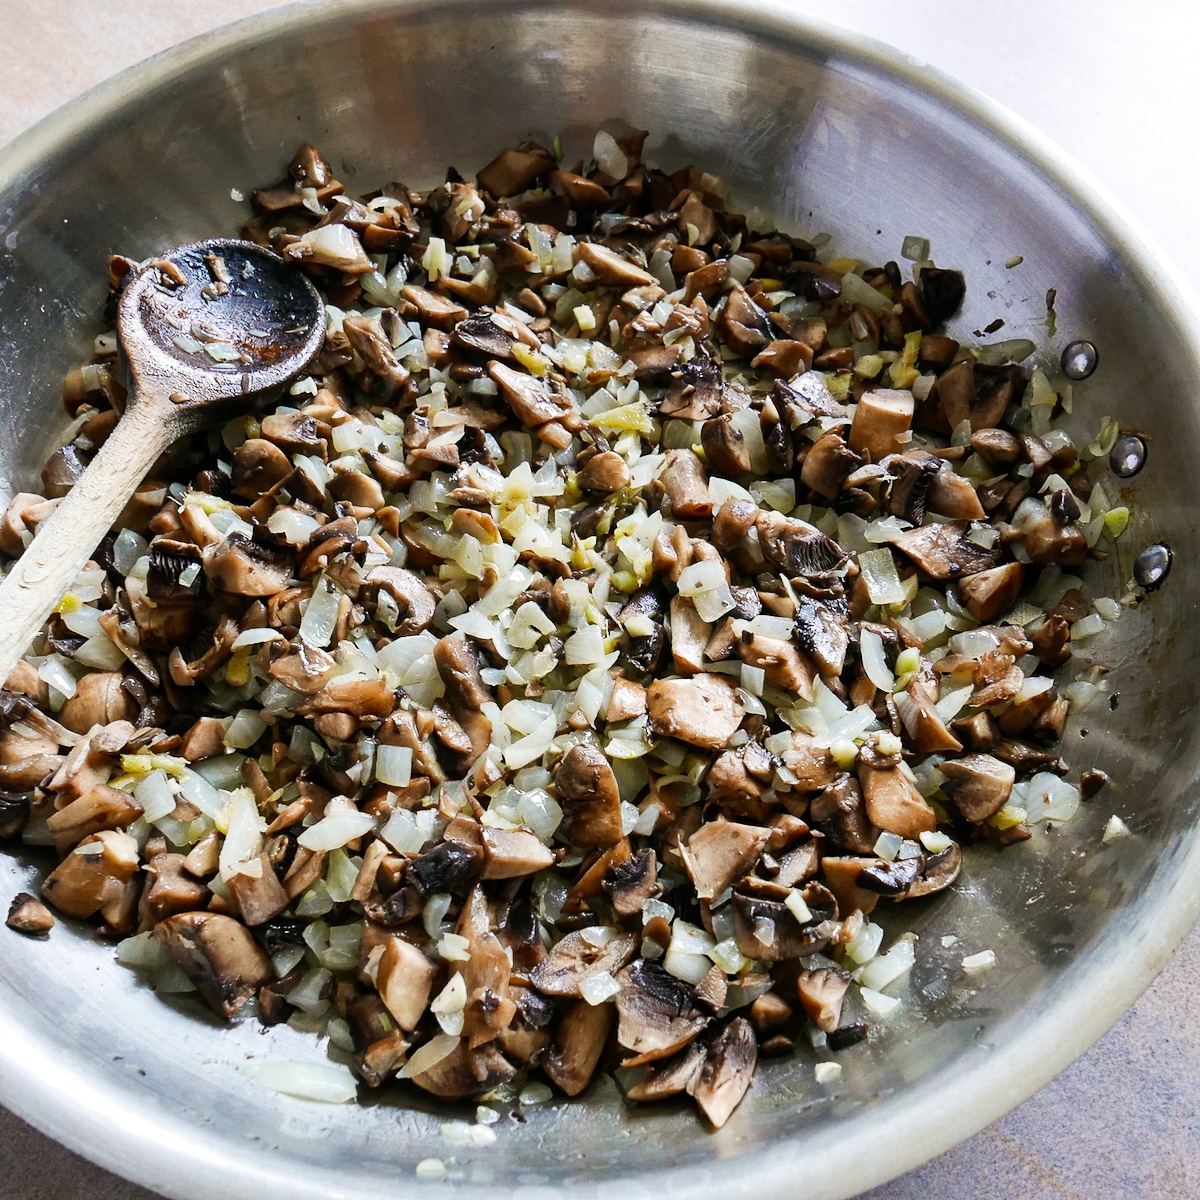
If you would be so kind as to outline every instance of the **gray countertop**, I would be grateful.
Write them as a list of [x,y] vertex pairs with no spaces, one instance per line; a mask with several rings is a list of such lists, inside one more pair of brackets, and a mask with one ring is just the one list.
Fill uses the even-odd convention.
[[[792,0],[796,8],[877,37],[979,88],[1048,134],[1093,172],[1194,280],[1200,277],[1200,227],[1192,201],[1198,160],[1193,120],[1195,48],[1200,42],[1200,6],[1176,0],[983,0],[843,0],[836,9],[820,0]],[[1193,933],[1160,977],[1108,1035],[1034,1098],[974,1138],[912,1173],[867,1194],[863,1200],[1142,1200],[1193,1200],[1200,1192],[1200,932]],[[259,0],[208,0],[197,6],[148,4],[143,0],[57,0],[37,7],[24,0],[0,0],[7,53],[0,57],[0,144],[50,111],[111,74],[197,33],[275,5]],[[0,1110],[0,1195],[11,1200],[152,1200],[153,1195],[90,1165]]]

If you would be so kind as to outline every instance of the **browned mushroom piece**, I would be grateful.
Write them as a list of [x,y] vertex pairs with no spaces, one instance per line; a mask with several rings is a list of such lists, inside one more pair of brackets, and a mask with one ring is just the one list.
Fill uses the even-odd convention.
[[985,821],[1005,806],[1010,796],[1017,775],[1014,767],[988,754],[973,753],[939,763],[937,768],[953,785],[944,789],[951,801],[966,820],[977,823]]
[[47,825],[57,850],[61,855],[90,835],[105,830],[124,829],[141,815],[141,807],[130,794],[104,784],[97,785],[49,816]]
[[629,860],[611,865],[602,880],[602,886],[618,916],[628,918],[640,914],[645,902],[658,894],[660,890],[657,877],[657,858],[654,849],[646,848],[641,850]]
[[575,262],[585,264],[594,274],[598,283],[626,288],[657,284],[658,280],[646,270],[611,248],[592,242],[581,241],[576,244],[574,255]]
[[850,642],[846,618],[820,601],[807,596],[801,596],[795,614],[795,634],[798,644],[814,661],[823,677],[834,678],[841,674]]
[[294,468],[287,456],[274,443],[261,438],[250,438],[234,450],[231,477],[233,490],[237,495],[253,500],[270,490],[289,476]]
[[806,701],[812,701],[814,682],[817,676],[817,668],[793,642],[746,631],[737,639],[735,646],[738,656],[748,665],[762,669],[768,683]]
[[660,478],[672,507],[672,512],[678,519],[687,521],[711,518],[713,507],[707,484],[707,475],[698,457],[689,449],[673,449],[667,451]]
[[790,576],[825,576],[844,567],[849,557],[840,546],[820,530],[804,521],[775,512],[760,512],[755,525],[764,556],[771,565]]
[[936,708],[936,684],[917,673],[905,689],[906,703],[902,706],[896,702],[906,736],[912,748],[922,753],[959,752],[963,745],[950,731]]
[[509,879],[533,874],[552,865],[556,859],[554,853],[538,839],[534,833],[525,829],[508,830],[495,828],[484,828],[482,833],[485,856],[483,879]]
[[612,451],[604,451],[591,456],[579,471],[576,477],[577,484],[583,490],[609,494],[619,491],[629,485],[631,476],[624,459],[618,454]]
[[740,284],[735,283],[726,296],[725,303],[718,321],[718,328],[723,340],[738,357],[753,357],[774,337],[774,331],[766,314],[751,298]]
[[16,895],[11,903],[6,922],[6,926],[17,932],[36,937],[46,937],[53,928],[56,922],[53,916],[44,904],[28,893],[22,892]]
[[124,831],[104,830],[83,839],[41,884],[42,897],[64,915],[86,919],[98,913],[114,932],[126,932],[132,928],[137,900],[139,853],[137,841]]
[[703,749],[722,749],[740,725],[746,711],[733,684],[721,676],[701,674],[688,679],[658,679],[647,687],[647,706],[651,728],[660,736],[673,737]]
[[582,998],[579,985],[587,974],[604,972],[614,975],[635,955],[638,942],[637,934],[617,934],[603,926],[592,926],[566,934],[530,973],[531,983],[546,995]]
[[516,1074],[516,1068],[491,1041],[474,1050],[470,1049],[465,1041],[459,1041],[449,1054],[423,1072],[412,1075],[411,1080],[415,1085],[434,1095],[449,1099],[462,1099],[482,1095],[511,1080]]
[[873,462],[880,462],[890,454],[902,453],[906,445],[914,414],[914,402],[911,392],[891,389],[883,389],[863,394],[857,404],[848,439],[849,449]]
[[709,1026],[710,1020],[696,1005],[693,989],[654,962],[638,958],[616,976],[622,988],[615,998],[618,1015],[617,1040],[620,1046],[631,1053],[624,1066],[637,1066],[669,1057],[697,1038]]
[[623,678],[619,678],[614,681],[614,685],[606,714],[606,720],[612,722],[624,721],[647,714],[646,688],[634,681]]
[[86,673],[78,680],[75,693],[64,703],[58,718],[65,727],[83,735],[97,725],[108,725],[120,721],[132,721],[137,715],[137,705],[131,694],[123,687],[123,675],[119,672],[100,671]]
[[580,999],[566,1011],[555,1032],[553,1046],[542,1060],[541,1066],[548,1077],[568,1096],[575,1096],[584,1091],[590,1082],[604,1050],[613,1022],[613,1007],[610,1003],[594,1005]]
[[967,535],[967,522],[957,522],[927,525],[905,532],[890,543],[914,562],[924,575],[939,582],[955,580],[987,570],[994,566],[999,555],[999,548],[984,548],[970,541]]
[[678,850],[700,900],[712,900],[753,868],[770,836],[769,829],[720,819],[705,823]]
[[801,482],[807,487],[827,499],[835,499],[844,486],[847,478],[862,462],[862,458],[849,448],[841,435],[831,431],[818,439],[808,450],[801,467]]
[[835,967],[822,967],[803,971],[798,976],[797,988],[801,1006],[808,1017],[819,1030],[828,1034],[837,1029],[840,1023],[843,1002],[852,977],[848,973]]
[[819,828],[832,848],[854,855],[871,854],[874,843],[861,789],[857,779],[844,771],[822,792],[810,802],[808,819]]
[[839,912],[851,913],[858,911],[868,916],[877,905],[880,895],[878,891],[862,887],[859,882],[862,871],[881,861],[872,857],[858,856],[827,856],[821,860],[822,876],[825,883],[836,899]]
[[725,1124],[743,1098],[751,1083],[757,1062],[758,1047],[752,1027],[745,1018],[736,1017],[724,1028],[710,1047],[707,1058],[693,1087],[692,1094],[701,1111],[715,1129],[719,1129]]
[[936,818],[932,809],[899,767],[899,758],[890,760],[878,755],[872,760],[860,753],[857,771],[864,796],[868,818],[875,827],[908,838],[916,839],[921,832],[932,832],[936,827]]
[[966,477],[955,474],[948,464],[943,464],[941,468],[932,478],[927,497],[928,510],[941,516],[957,520],[983,520],[986,515],[974,486]]
[[250,927],[263,925],[284,910],[289,905],[289,897],[280,883],[268,855],[264,853],[240,865],[240,869],[230,872],[226,879],[226,883],[237,904],[243,921]]
[[692,1090],[707,1058],[707,1049],[701,1042],[693,1041],[675,1056],[654,1062],[648,1075],[630,1086],[625,1093],[628,1099],[636,1101],[654,1101],[669,1098]]
[[924,855],[920,874],[907,888],[895,897],[896,901],[919,898],[940,892],[948,888],[957,878],[962,868],[962,851],[957,843],[952,842],[945,849],[936,853]]
[[814,880],[798,890],[809,918],[802,921],[788,902],[793,889],[751,876],[737,884],[732,899],[735,937],[739,950],[748,957],[760,962],[783,962],[819,952],[838,933],[838,904],[832,893]]
[[491,693],[483,682],[478,662],[466,638],[461,635],[450,635],[439,640],[434,648],[435,663],[446,689],[446,698],[452,713],[469,737],[476,757],[486,752],[491,736],[491,722],[479,711],[482,705],[492,700]]
[[560,761],[554,777],[555,786],[564,809],[564,817],[560,829],[561,836],[583,849],[606,848],[617,843],[623,837],[619,787],[611,765],[602,751],[588,743],[575,744]]
[[958,591],[960,600],[975,619],[982,624],[988,624],[1007,612],[1018,599],[1024,580],[1024,566],[1019,562],[1012,562],[960,578],[958,582]]
[[701,431],[701,442],[709,467],[714,471],[726,475],[743,475],[750,472],[751,462],[744,434],[734,425],[731,415],[726,414],[705,419]]
[[291,555],[283,548],[272,546],[261,537],[249,538],[235,531],[225,539],[206,548],[203,560],[204,571],[215,588],[233,595],[253,597],[269,596],[281,592],[289,585],[293,565]]
[[[693,421],[705,421],[719,413],[722,392],[722,372],[720,363],[708,356],[699,354],[671,370],[670,381],[660,407],[661,416]],[[668,368],[675,364],[669,363]]]
[[378,963],[375,983],[380,996],[400,1028],[408,1033],[416,1029],[428,1005],[433,982],[438,970],[420,949],[398,936],[391,936],[386,941]]
[[467,994],[464,1016],[463,1036],[472,1049],[492,1040],[512,1022],[517,1010],[510,993],[511,964],[500,940],[492,930],[487,899],[481,885],[476,883],[463,906],[456,929],[458,935],[466,939],[468,958],[456,967],[463,979]]
[[333,655],[324,650],[310,645],[300,638],[296,643],[289,646],[277,657],[272,657],[266,669],[271,678],[291,689],[304,695],[315,695],[328,683],[336,671],[337,661]]
[[138,915],[139,919],[138,932],[149,931],[162,920],[179,913],[194,911],[203,907],[209,894],[208,889],[187,872],[187,857],[177,853],[160,853],[152,856],[146,867],[146,878],[139,902]]
[[211,912],[190,912],[169,917],[154,928],[155,937],[176,966],[185,974],[217,1014],[229,1019],[251,999],[257,989],[271,981],[274,975],[270,960],[245,926],[231,917]]
[[427,586],[413,573],[400,567],[384,566],[372,568],[363,579],[363,597],[369,599],[380,590],[386,591],[396,603],[403,618],[394,631],[397,637],[412,636],[425,630],[432,623],[438,600]]

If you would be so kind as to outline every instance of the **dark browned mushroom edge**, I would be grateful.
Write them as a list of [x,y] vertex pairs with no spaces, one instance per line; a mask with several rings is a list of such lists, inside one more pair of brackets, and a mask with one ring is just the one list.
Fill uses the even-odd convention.
[[[593,160],[566,166],[538,144],[502,152],[470,182],[456,173],[426,193],[397,182],[353,200],[318,151],[303,146],[280,184],[257,191],[245,234],[305,270],[327,297],[330,324],[319,358],[275,408],[178,444],[159,462],[0,695],[0,835],[57,852],[40,895],[63,916],[89,920],[156,984],[195,988],[217,1013],[329,1032],[332,1052],[368,1088],[402,1077],[441,1097],[513,1099],[537,1070],[570,1097],[612,1068],[630,1101],[691,1094],[712,1126],[723,1125],[749,1087],[758,1055],[833,1054],[863,1040],[903,996],[913,939],[882,954],[876,905],[925,897],[953,886],[966,842],[1019,843],[1040,819],[1068,820],[1080,797],[1056,748],[1067,713],[1103,690],[1103,667],[1074,654],[1103,623],[1074,573],[1124,528],[1105,458],[1115,425],[1082,451],[1054,424],[1070,394],[1022,364],[1033,344],[964,345],[942,331],[965,297],[963,274],[928,263],[865,265],[727,210],[720,184],[692,167],[668,175],[642,162],[643,134],[599,135]],[[75,434],[46,464],[43,494],[18,493],[0,521],[0,550],[15,557],[111,430],[124,398],[114,339],[107,334],[63,387]],[[54,919],[34,896],[14,899],[10,927],[44,936]],[[108,316],[135,263],[112,259]]]

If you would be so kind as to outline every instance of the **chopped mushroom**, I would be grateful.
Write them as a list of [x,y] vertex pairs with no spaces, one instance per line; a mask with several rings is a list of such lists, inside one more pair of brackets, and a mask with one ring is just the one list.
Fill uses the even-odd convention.
[[671,504],[674,515],[681,520],[696,520],[711,517],[713,509],[712,500],[708,493],[706,472],[698,457],[690,450],[667,450],[665,462],[660,478]]
[[580,999],[569,1009],[560,1022],[555,1035],[553,1046],[542,1061],[543,1069],[553,1082],[568,1096],[576,1096],[586,1089],[596,1069],[612,1027],[613,1009],[609,1004],[593,1005]]
[[633,933],[589,939],[588,932],[596,927],[569,933],[560,940],[530,974],[531,981],[542,992],[548,995],[581,998],[579,985],[587,974],[604,972],[613,976],[633,957],[637,947],[637,937]]
[[733,881],[750,872],[770,837],[767,829],[719,819],[703,825],[679,850],[699,898],[711,900],[732,885]]
[[154,928],[155,937],[174,963],[191,981],[217,1014],[229,1020],[254,996],[256,990],[274,977],[271,961],[259,947],[246,927],[232,918],[218,913],[190,912],[169,917]]
[[55,925],[55,919],[46,906],[28,893],[20,892],[13,898],[6,921],[6,925],[17,932],[36,937],[46,937]]
[[709,1049],[708,1056],[694,1085],[693,1095],[702,1112],[715,1129],[723,1127],[749,1088],[757,1062],[757,1042],[749,1022],[737,1016],[723,1029]]
[[678,738],[692,745],[707,749],[722,749],[742,721],[745,711],[734,686],[723,677],[703,674],[684,680],[679,679],[655,680],[647,690],[647,705],[651,727],[662,736]]
[[375,981],[380,997],[401,1029],[407,1032],[416,1029],[428,1005],[436,969],[419,949],[398,936],[391,936],[385,943],[379,960]]
[[861,396],[855,410],[848,441],[851,450],[873,462],[880,462],[890,454],[903,453],[914,414],[914,402],[911,392],[885,389],[866,393]]
[[988,754],[972,753],[940,763],[938,768],[954,786],[944,789],[952,802],[966,820],[978,823],[985,821],[1004,807],[1010,797],[1016,776],[1015,768]]
[[564,818],[560,832],[572,843],[585,849],[606,848],[617,843],[622,838],[622,822],[619,787],[613,770],[606,756],[599,749],[582,742],[572,747],[559,763],[554,782],[564,809]]
[[692,988],[653,962],[640,957],[616,976],[621,989],[615,997],[618,1016],[617,1042],[633,1056],[625,1060],[623,1066],[632,1067],[669,1057],[697,1038],[709,1025],[710,1019],[696,1007]]
[[804,1012],[819,1030],[828,1034],[837,1029],[840,1024],[843,1002],[852,977],[846,972],[834,967],[823,967],[801,972],[798,978],[798,996]]

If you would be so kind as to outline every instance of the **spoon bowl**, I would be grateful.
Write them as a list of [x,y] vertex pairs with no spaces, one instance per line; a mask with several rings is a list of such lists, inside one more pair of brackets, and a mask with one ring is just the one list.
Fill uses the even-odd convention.
[[0,585],[0,682],[4,681],[154,463],[173,441],[203,426],[254,407],[305,368],[319,349],[324,335],[324,304],[311,282],[274,252],[247,241],[225,238],[191,243],[143,264],[124,287],[118,308],[118,337],[129,369],[131,388],[124,414],[90,465],[50,517],[40,525],[36,537]]

